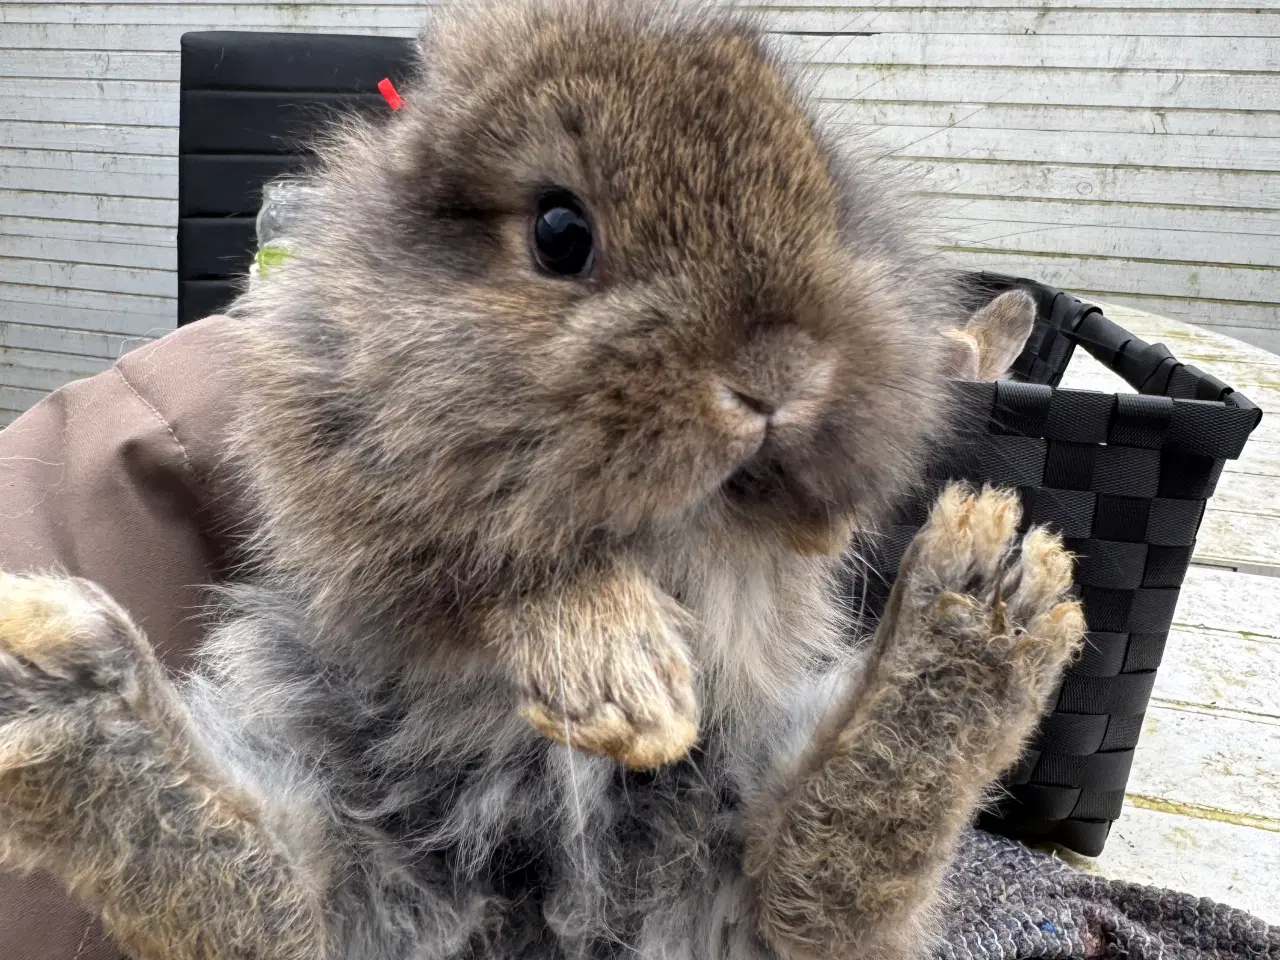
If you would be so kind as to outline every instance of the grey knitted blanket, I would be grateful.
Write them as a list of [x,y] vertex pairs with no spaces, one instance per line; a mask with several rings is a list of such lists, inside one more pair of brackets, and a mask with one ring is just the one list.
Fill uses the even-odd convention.
[[938,960],[1027,960],[1043,958],[1133,958],[1137,960],[1280,960],[1280,929],[1242,911],[1182,893],[1089,875],[1014,841],[973,830],[966,838],[950,879],[951,895],[946,906],[944,940],[934,952]]

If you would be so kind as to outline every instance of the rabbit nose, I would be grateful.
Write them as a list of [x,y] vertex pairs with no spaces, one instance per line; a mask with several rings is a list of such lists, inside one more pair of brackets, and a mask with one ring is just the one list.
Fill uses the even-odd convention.
[[777,406],[774,402],[757,397],[732,386],[726,385],[728,390],[732,395],[735,401],[747,410],[768,419],[772,418],[777,410]]
[[734,433],[749,436],[763,437],[776,410],[775,405],[742,390],[724,381],[716,383],[716,398],[720,408],[726,416],[726,422]]

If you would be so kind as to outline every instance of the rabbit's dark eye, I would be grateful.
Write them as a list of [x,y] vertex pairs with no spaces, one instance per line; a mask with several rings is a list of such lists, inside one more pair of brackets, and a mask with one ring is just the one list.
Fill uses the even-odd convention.
[[593,239],[591,225],[578,201],[570,193],[556,192],[545,195],[540,201],[534,222],[532,239],[535,257],[540,267],[550,274],[566,277],[580,276],[590,268],[593,250]]

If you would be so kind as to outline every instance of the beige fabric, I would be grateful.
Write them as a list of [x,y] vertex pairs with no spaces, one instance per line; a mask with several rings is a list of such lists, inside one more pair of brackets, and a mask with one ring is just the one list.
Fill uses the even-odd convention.
[[[102,584],[140,621],[165,663],[180,667],[199,637],[198,618],[207,586],[221,575],[229,561],[234,508],[215,478],[230,404],[228,367],[221,334],[230,320],[211,317],[130,353],[108,371],[57,390],[0,433],[0,568],[10,572],[59,568]],[[0,957],[4,960],[117,960],[121,954],[104,936],[99,924],[69,901],[47,878],[0,871]]]

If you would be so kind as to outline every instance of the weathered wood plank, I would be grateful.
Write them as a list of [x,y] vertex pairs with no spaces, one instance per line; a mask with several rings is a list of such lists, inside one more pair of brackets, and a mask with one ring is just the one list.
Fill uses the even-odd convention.
[[0,117],[0,142],[18,144],[31,148],[119,154],[177,155],[178,131],[177,126],[146,127],[113,125],[100,122],[91,122],[82,124],[50,122],[45,117],[34,121],[12,121]]
[[881,100],[952,102],[1013,102],[1035,104],[1172,108],[1275,110],[1280,79],[1276,75],[1256,74],[1192,73],[1148,70],[1100,71],[1037,70],[982,67],[927,67],[898,65],[828,67],[814,71],[812,90],[818,97],[851,98],[868,96]]
[[[105,360],[97,364],[90,362],[82,365],[87,369],[69,370],[52,369],[47,366],[34,366],[18,362],[10,362],[9,352],[0,348],[0,382],[12,387],[29,389],[44,392],[53,391],[71,382],[96,373],[110,366],[110,362]],[[84,360],[89,358],[76,358]]]
[[35,169],[51,171],[69,171],[100,174],[113,173],[153,176],[176,177],[178,173],[178,160],[176,156],[150,156],[123,154],[88,153],[70,150],[48,150],[17,148],[0,148],[0,167]]
[[948,251],[948,259],[960,266],[972,269],[986,269],[1008,274],[1027,275],[1062,289],[1113,289],[1126,286],[1136,294],[1146,293],[1167,296],[1269,301],[1280,284],[1280,266],[1226,266],[1204,263],[1160,261],[1142,261],[1138,263],[1116,258],[1090,258],[1060,254],[1042,254],[1025,251],[1013,254],[1001,250],[957,249]]
[[[146,335],[160,325],[172,329],[176,323],[176,302],[174,298],[143,296],[73,289],[41,287],[0,281],[0,304],[6,304],[6,318],[12,317],[21,322],[37,325],[65,326],[66,310],[84,310],[86,328],[100,332],[139,335]],[[55,323],[48,318],[60,317]]]
[[[1280,923],[1280,885],[1275,865],[1280,862],[1280,826],[1261,828],[1238,823],[1218,813],[1131,796],[1120,819],[1113,827],[1102,857],[1093,861],[1068,855],[1064,859],[1090,870],[1134,882],[1186,891],[1243,909],[1271,923]],[[1177,813],[1179,809],[1195,811],[1195,818]]]
[[51,311],[50,320],[60,320],[64,325],[53,323],[43,325],[15,322],[6,318],[13,316],[31,316],[30,305],[0,302],[0,326],[0,347],[45,352],[51,354],[67,354],[82,358],[111,361],[169,331],[174,325],[153,327],[153,336],[134,336],[119,334],[91,332],[94,326],[111,326],[112,322],[96,318],[93,311],[77,310]]
[[[178,179],[176,171],[170,174],[148,174],[113,172],[89,172],[54,169],[48,170],[32,167],[4,166],[0,161],[0,190],[17,191],[48,192],[97,197],[171,199],[177,197]],[[88,156],[107,156],[99,153]]]
[[36,371],[46,371],[75,374],[81,376],[97,373],[109,366],[113,361],[109,359],[82,356],[70,353],[39,350],[32,350],[8,346],[0,338],[0,364]]
[[1280,719],[1173,704],[1154,697],[1147,712],[1128,787],[1135,794],[1240,814],[1265,817],[1280,822]]
[[0,377],[0,409],[19,411],[24,411],[39,401],[48,392],[43,390],[32,390],[14,386],[8,386],[4,380]]
[[1064,166],[1050,160],[1034,163],[1007,161],[978,162],[960,159],[940,160],[907,159],[898,162],[905,175],[915,177],[918,188],[926,192],[975,197],[1012,198],[1026,200],[1087,201],[1136,205],[1163,204],[1225,208],[1273,212],[1280,208],[1276,199],[1274,173],[1215,170],[1180,170],[1116,167]]
[[[234,23],[239,27],[261,28],[278,25],[285,28],[331,29],[352,26],[381,30],[396,29],[415,31],[421,27],[427,16],[424,3],[383,3],[359,5],[315,3],[226,3],[194,4],[137,3],[105,5],[98,3],[7,3],[3,22],[12,24],[120,27],[154,27],[179,26],[189,22]],[[50,39],[60,38],[64,34],[51,32]]]
[[176,228],[178,210],[176,196],[172,199],[103,196],[0,189],[0,217],[15,216],[26,218],[43,218],[172,228]]
[[1059,37],[1022,34],[1003,36],[998,44],[976,44],[970,34],[936,32],[929,35],[874,31],[870,36],[862,34],[827,36],[790,36],[779,40],[783,49],[800,62],[828,65],[879,65],[908,66],[1104,70],[1138,69],[1154,71],[1194,71],[1221,70],[1228,63],[1234,71],[1267,73],[1280,69],[1280,54],[1269,37],[1094,36],[1085,44],[1064,43]]
[[1210,501],[1202,521],[1193,558],[1198,562],[1270,573],[1280,577],[1280,517],[1227,511]]
[[112,83],[119,89],[97,99],[86,96],[73,96],[58,92],[60,87],[72,90],[79,81],[35,80],[24,85],[36,88],[31,96],[0,96],[0,120],[86,124],[98,124],[177,127],[179,120],[179,101],[176,92],[167,99],[156,99],[132,96],[124,91],[128,88],[138,89],[147,85],[139,83],[119,83],[99,81],[104,84]]
[[152,297],[177,298],[177,275],[171,270],[148,270],[89,264],[0,257],[0,273],[18,284],[109,293],[120,293]]
[[1063,137],[1059,130],[1013,130],[975,126],[942,126],[932,127],[884,125],[873,128],[857,127],[867,133],[869,141],[898,156],[935,159],[955,157],[978,161],[1039,161],[1051,156],[1057,163],[1276,171],[1280,170],[1280,148],[1266,141],[1280,137],[1280,113],[1272,137],[1260,129],[1255,137],[1096,132],[1087,137]]
[[[1008,8],[1032,10],[1044,10],[1033,0],[901,0],[880,4],[872,0],[865,0],[848,6],[841,4],[841,10],[865,9],[872,12],[882,9],[904,6],[929,10],[942,9],[964,9]],[[1089,9],[1168,10],[1167,0],[1090,0]],[[764,8],[829,8],[832,0],[751,0],[752,5]],[[1195,8],[1205,10],[1238,10],[1242,11],[1259,9],[1258,5],[1247,0],[1196,0]]]
[[4,235],[0,232],[0,260],[23,258],[70,263],[145,269],[171,272],[176,269],[176,250],[172,247],[34,237]]
[[1220,510],[1273,518],[1280,517],[1280,477],[1249,474],[1229,473],[1224,472],[1212,499],[1215,510]]
[[[1071,232],[1061,232],[1062,239],[1069,242],[1075,238],[1074,228],[1106,227],[1144,229],[1185,233],[1249,235],[1272,238],[1280,233],[1280,210],[1271,210],[1168,203],[1148,204],[1119,200],[1024,198],[919,191],[921,200],[939,219],[987,223],[1007,223],[1015,227],[1040,226],[1073,228]],[[1211,260],[1214,251],[1205,250],[1201,253]]]
[[1238,110],[1227,107],[1211,110],[1195,110],[1133,107],[1045,104],[954,102],[929,102],[881,100],[869,93],[854,99],[831,99],[819,101],[821,110],[836,120],[852,124],[1036,130],[1109,133],[1232,136],[1255,137],[1260,129],[1272,129],[1276,121],[1273,111]]
[[31,238],[163,248],[173,248],[175,239],[174,229],[166,227],[153,227],[134,224],[113,224],[100,221],[86,221],[23,217],[5,215],[0,217],[0,236],[19,238]]
[[[1010,253],[1063,254],[1124,260],[1161,260],[1226,265],[1280,266],[1280,246],[1250,234],[1179,231],[1133,226],[1094,226],[977,221],[954,218],[939,218],[936,225],[943,241],[949,246]],[[1130,223],[1138,220],[1135,208],[1129,207]]]
[[1280,640],[1237,632],[1176,629],[1170,632],[1163,660],[1158,672],[1157,696],[1163,700],[1211,708],[1280,717]]
[[180,56],[177,51],[129,52],[94,50],[70,51],[27,48],[21,51],[0,50],[0,77],[98,80],[165,81],[177,82],[180,78]]
[[1211,629],[1280,640],[1280,578],[1235,573],[1194,566],[1188,570],[1173,621],[1177,627],[1190,630]]
[[[227,29],[230,21],[196,15],[181,22],[162,24],[51,24],[5,23],[3,46],[10,49],[117,50],[131,52],[160,52],[178,49],[181,35],[187,31]],[[309,22],[297,19],[290,23],[279,17],[273,22],[264,17],[255,17],[260,22],[235,22],[237,29],[257,28],[283,32],[324,32],[360,35],[386,35],[415,36],[424,20],[423,14],[413,17],[408,8],[396,18],[402,26],[380,26],[375,23],[382,11],[376,6],[366,8],[371,15],[352,16],[345,21],[325,23]]]
[[908,3],[905,9],[895,9],[898,5],[838,5],[828,1],[825,6],[798,3],[779,9],[764,8],[764,21],[770,30],[820,34],[841,34],[859,31],[875,31],[880,33],[965,34],[982,36],[1035,35],[1046,37],[1082,36],[1093,37],[1267,37],[1280,36],[1280,16],[1270,11],[1213,12],[1195,9],[1125,10],[1096,9],[1097,5],[1060,9],[1012,4],[1000,9],[984,9],[958,3],[946,8],[923,9]]

